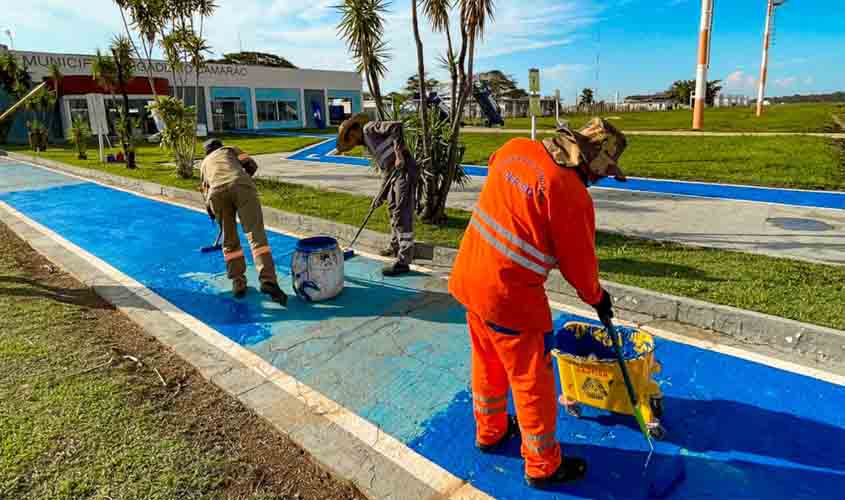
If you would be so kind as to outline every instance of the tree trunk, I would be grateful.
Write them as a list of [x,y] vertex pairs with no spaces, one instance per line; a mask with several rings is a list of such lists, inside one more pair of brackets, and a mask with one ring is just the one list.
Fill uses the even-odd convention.
[[122,146],[126,160],[126,164],[127,168],[132,169],[136,168],[134,151],[131,144],[133,132],[132,122],[129,116],[129,100],[126,88],[127,79],[125,73],[125,69],[123,65],[119,63],[118,54],[113,53],[114,59],[116,63],[117,75],[117,80],[119,83],[122,96],[123,106],[123,121],[124,129],[121,135],[121,140]]
[[419,108],[421,135],[422,163],[421,168],[425,169],[425,164],[430,161],[430,153],[428,145],[430,139],[429,135],[427,111],[427,97],[425,77],[424,55],[423,46],[420,36],[417,12],[417,0],[412,0],[412,21],[418,61],[419,89]]
[[370,83],[371,89],[370,89],[376,104],[380,119],[383,120],[387,119],[387,115],[384,109],[383,100],[381,93],[380,85],[378,80],[378,76],[372,73],[372,71],[367,71],[368,80]]
[[446,202],[457,173],[459,167],[457,155],[461,121],[467,99],[472,94],[473,78],[473,70],[475,43],[475,29],[469,33],[468,62],[456,111],[453,121],[448,152],[447,171],[440,185],[434,206],[426,210],[428,216],[426,220],[431,223],[438,224],[444,223],[446,219]]

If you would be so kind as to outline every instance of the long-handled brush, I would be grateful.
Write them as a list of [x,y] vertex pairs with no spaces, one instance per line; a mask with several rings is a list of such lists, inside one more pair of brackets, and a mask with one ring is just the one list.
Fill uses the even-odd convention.
[[200,249],[201,253],[208,253],[222,250],[222,245],[221,243],[222,233],[223,235],[222,224],[219,228],[218,234],[213,245],[209,246],[205,246]]
[[347,260],[355,256],[355,252],[352,248],[368,223],[375,210],[383,203],[384,195],[392,186],[398,176],[399,169],[394,169],[390,176],[386,179],[377,195],[373,200],[370,209],[354,237],[347,248],[344,252],[344,260]]
[[623,350],[623,341],[622,336],[615,327],[610,318],[601,318],[602,323],[613,340],[617,358],[632,407],[635,418],[649,448],[649,452],[644,465],[644,474],[648,483],[648,492],[649,498],[665,498],[685,477],[685,466],[683,460],[678,455],[673,455],[666,461],[658,464],[649,470],[649,465],[655,450],[651,435],[641,411],[638,406],[637,396],[626,365]]

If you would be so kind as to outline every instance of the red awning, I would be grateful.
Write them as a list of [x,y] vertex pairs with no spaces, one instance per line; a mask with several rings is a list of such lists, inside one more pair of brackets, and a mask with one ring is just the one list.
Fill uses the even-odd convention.
[[[83,75],[70,75],[62,78],[61,85],[62,95],[106,94],[110,94],[110,91],[100,86],[91,76]],[[126,88],[127,94],[132,95],[153,95],[148,77],[136,77],[130,80]],[[169,83],[167,79],[163,78],[153,78],[157,95],[167,95],[169,92]],[[120,93],[115,88],[114,93]]]

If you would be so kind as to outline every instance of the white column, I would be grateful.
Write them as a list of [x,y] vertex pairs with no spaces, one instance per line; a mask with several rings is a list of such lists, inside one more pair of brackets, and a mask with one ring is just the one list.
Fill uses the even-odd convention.
[[703,115],[706,102],[707,72],[710,56],[710,42],[713,13],[713,0],[702,0],[702,6],[698,55],[698,61],[696,75],[696,79],[695,102],[693,120],[693,129],[698,130],[702,128],[703,124]]
[[323,121],[326,127],[331,126],[330,122],[329,107],[329,103],[328,88],[324,88],[324,106],[322,114],[323,114]]
[[213,117],[213,107],[211,103],[212,99],[211,94],[211,88],[206,86],[207,87],[203,87],[204,97],[204,105],[206,108],[206,116],[207,128],[208,132],[214,132]]
[[252,116],[253,120],[252,129],[259,129],[259,123],[256,97],[255,88],[250,87],[250,96],[252,104]]
[[301,128],[307,128],[307,124],[305,94],[305,89],[300,87],[300,94],[299,115],[301,124]]
[[771,30],[771,24],[774,7],[773,0],[768,0],[767,11],[764,34],[761,68],[758,91],[758,96],[756,112],[756,116],[761,117],[763,110],[763,103],[767,78],[767,65],[770,42]]

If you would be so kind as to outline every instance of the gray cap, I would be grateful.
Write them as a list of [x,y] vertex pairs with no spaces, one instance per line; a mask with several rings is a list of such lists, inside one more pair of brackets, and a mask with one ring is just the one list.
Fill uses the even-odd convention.
[[203,146],[205,154],[207,155],[224,146],[221,140],[216,138],[212,138],[204,142]]

